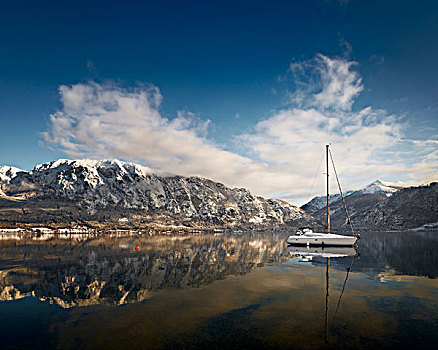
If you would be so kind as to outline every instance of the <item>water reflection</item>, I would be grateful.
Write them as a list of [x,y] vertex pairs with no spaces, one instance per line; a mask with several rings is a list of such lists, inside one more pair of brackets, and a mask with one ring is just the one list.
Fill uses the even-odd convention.
[[[57,239],[41,242],[27,238],[19,240],[4,240],[0,242],[0,300],[13,300],[31,295],[42,300],[47,300],[66,308],[104,303],[109,304],[122,304],[141,301],[152,295],[154,291],[167,288],[199,287],[233,275],[245,274],[269,262],[285,262],[292,256],[299,256],[315,264],[322,261],[318,257],[339,257],[333,261],[333,267],[346,270],[351,261],[347,257],[357,253],[353,248],[328,248],[286,247],[283,234],[247,234],[241,235],[206,235],[173,237],[161,236],[144,238],[140,236],[114,237],[91,236],[87,239],[81,236],[81,240],[69,239]],[[359,249],[360,257],[353,267],[353,271],[365,272],[382,281],[394,279],[398,275],[412,275],[434,277],[438,276],[438,261],[435,253],[438,249],[438,241],[433,233],[368,233],[360,242]]]
[[285,261],[289,258],[282,238],[275,235],[247,235],[244,239],[234,236],[217,236],[207,235],[180,237],[170,237],[162,236],[154,237],[96,238],[83,242],[54,239],[45,243],[32,240],[6,241],[1,242],[0,265],[0,300],[11,300],[31,295],[42,300],[48,300],[65,308],[97,304],[122,304],[141,301],[151,296],[155,290],[167,288],[199,287],[224,278],[229,275],[245,274],[268,262]]
[[[290,349],[339,348],[432,348],[438,339],[434,329],[437,325],[436,318],[438,314],[436,280],[412,276],[412,284],[382,284],[373,279],[363,279],[364,274],[352,272],[336,318],[330,312],[327,341],[325,339],[325,265],[301,265],[292,260],[280,265],[275,264],[258,269],[249,274],[234,276],[200,288],[192,289],[164,290],[145,304],[128,305],[122,308],[93,308],[89,313],[83,308],[73,309],[67,320],[58,322],[53,325],[59,337],[59,346],[63,348],[81,347],[85,344],[92,344],[98,348],[119,348],[124,347],[154,349],[160,348],[169,349],[197,348],[202,349]],[[329,309],[335,311],[345,278],[345,270],[331,270]]]
[[349,256],[353,256],[357,254],[356,249],[352,247],[330,247],[294,246],[292,245],[287,248],[290,255],[300,257],[304,260],[309,261],[315,258],[340,258]]
[[[425,276],[430,278],[434,278],[438,277],[438,256],[436,253],[438,250],[438,232],[370,232],[362,235],[362,239],[358,243],[358,251],[360,258],[354,265],[353,270],[364,272],[372,276],[383,273],[399,275]],[[337,260],[340,264],[344,266],[348,263],[347,260]]]
[[[0,341],[4,348],[33,348],[177,349],[192,348],[226,349],[258,348],[263,349],[370,348],[433,348],[438,341],[438,280],[430,277],[436,276],[437,263],[433,254],[438,238],[437,233],[395,233],[365,234],[359,243],[360,258],[352,251],[316,251],[310,260],[308,248],[298,251],[284,245],[287,234],[245,234],[239,236],[227,235],[222,236],[206,235],[182,237],[139,237],[111,238],[95,237],[85,241],[57,240],[42,242],[27,239],[0,243],[0,292],[4,301],[0,303]],[[326,256],[315,256],[330,253],[330,299],[326,295]],[[45,322],[26,323],[30,309]],[[351,266],[352,256],[354,261],[346,284],[347,267]],[[5,301],[27,295],[36,297]],[[18,317],[21,307],[26,317]],[[37,298],[55,303],[40,302]]]

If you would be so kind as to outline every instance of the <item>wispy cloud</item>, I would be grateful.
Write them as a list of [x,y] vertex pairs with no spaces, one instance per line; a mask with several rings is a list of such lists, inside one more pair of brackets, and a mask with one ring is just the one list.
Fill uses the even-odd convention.
[[299,106],[305,108],[315,107],[319,110],[350,110],[355,99],[363,89],[362,80],[358,73],[352,69],[358,63],[339,58],[337,59],[332,59],[319,53],[314,59],[302,62],[295,62],[290,65],[290,71],[293,75],[295,86],[295,91],[290,94],[291,100]]
[[142,163],[155,169],[185,175],[198,175],[221,181],[230,186],[248,187],[257,194],[279,197],[294,202],[302,202],[308,196],[316,193],[308,193],[326,142],[332,142],[338,167],[348,188],[358,187],[376,178],[420,182],[426,182],[436,178],[438,163],[436,142],[426,140],[418,141],[410,140],[407,136],[407,125],[398,117],[381,110],[368,107],[358,111],[352,109],[355,99],[363,89],[361,77],[354,69],[357,63],[341,58],[331,58],[318,54],[313,60],[293,63],[290,68],[295,80],[296,89],[291,96],[292,106],[273,113],[271,117],[256,124],[251,132],[235,136],[237,140],[250,156],[243,156],[223,149],[215,144],[208,136],[210,120],[203,120],[186,111],[178,112],[174,118],[166,118],[159,112],[163,97],[156,86],[126,89],[116,85],[91,83],[68,86],[64,85],[59,88],[63,108],[51,116],[47,132],[42,133],[46,144],[55,151],[73,158],[83,157],[94,158],[119,158]]

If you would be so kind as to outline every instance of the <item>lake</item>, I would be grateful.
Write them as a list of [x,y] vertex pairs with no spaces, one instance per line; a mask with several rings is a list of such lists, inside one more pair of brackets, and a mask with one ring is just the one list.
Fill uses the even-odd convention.
[[[363,233],[356,252],[352,249],[337,251],[287,247],[285,233],[238,233],[240,234],[165,236],[96,236],[46,240],[36,237],[0,240],[0,348],[5,349],[99,349],[338,349],[415,348],[434,349],[438,341],[438,232],[409,232]],[[314,251],[318,256],[308,258]]]

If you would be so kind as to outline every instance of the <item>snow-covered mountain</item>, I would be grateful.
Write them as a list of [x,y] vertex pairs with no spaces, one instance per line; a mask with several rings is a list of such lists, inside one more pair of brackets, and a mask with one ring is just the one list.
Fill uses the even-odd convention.
[[4,194],[3,191],[3,187],[7,185],[17,174],[21,172],[25,172],[24,170],[11,166],[0,166],[0,194]]
[[[257,197],[244,188],[229,188],[221,183],[198,177],[186,177],[174,175],[162,175],[155,173],[148,168],[132,163],[128,163],[117,160],[74,160],[60,159],[55,161],[39,165],[29,172],[16,172],[14,176],[10,176],[3,184],[4,194],[16,201],[2,199],[0,208],[10,207],[21,208],[23,212],[9,211],[8,219],[17,222],[35,220],[40,216],[51,222],[58,222],[67,220],[74,221],[80,218],[84,220],[105,221],[120,218],[128,222],[164,222],[168,224],[196,222],[215,227],[227,226],[231,227],[288,224],[316,224],[315,220],[306,212],[284,201]],[[4,220],[0,209],[0,221]],[[43,211],[44,205],[47,210]]]
[[0,180],[6,182],[8,182],[17,175],[17,173],[21,172],[25,172],[24,170],[11,166],[0,166]]
[[368,209],[357,213],[352,219],[354,225],[359,228],[378,230],[400,230],[418,228],[424,225],[434,227],[438,222],[438,183],[434,182],[423,186],[405,188],[401,189],[388,198],[386,198]]
[[[385,182],[380,180],[376,180],[368,185],[362,189],[354,191],[347,191],[344,193],[344,197],[346,200],[350,197],[357,197],[366,194],[383,195],[388,197],[403,187],[400,183],[395,185],[393,183]],[[326,196],[317,196],[301,207],[304,210],[308,212],[313,215],[320,211],[321,209],[326,207]],[[340,193],[330,194],[330,204],[335,203],[341,199]]]
[[[353,226],[359,230],[378,230],[409,229],[438,222],[438,207],[437,184],[433,183],[427,186],[413,187],[403,187],[401,183],[388,183],[377,180],[364,188],[356,191],[347,192],[344,196]],[[330,201],[331,225],[335,230],[342,230],[347,229],[348,223],[343,204],[339,195]],[[326,197],[316,197],[300,208],[305,210],[322,222],[326,222]]]
[[[308,203],[304,204],[301,208],[306,211],[310,213],[315,213],[322,208],[326,207],[327,200],[327,196],[318,196],[311,199]],[[334,194],[330,195],[329,200],[330,204],[331,204],[341,199],[341,198],[340,194]],[[344,197],[354,192],[352,191],[347,191],[344,195]]]
[[405,187],[400,183],[401,184],[397,184],[386,182],[384,182],[380,180],[377,180],[372,183],[368,185],[364,188],[360,190],[353,192],[349,194],[363,194],[370,193],[377,194],[375,193],[385,194],[387,197],[392,196],[390,195]]

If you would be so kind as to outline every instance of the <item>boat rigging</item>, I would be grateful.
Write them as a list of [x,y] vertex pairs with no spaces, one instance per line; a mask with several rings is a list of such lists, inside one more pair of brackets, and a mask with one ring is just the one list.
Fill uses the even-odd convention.
[[[354,246],[359,236],[354,231],[342,192],[339,180],[334,163],[329,144],[326,144],[326,166],[327,186],[326,184],[327,191],[326,195],[327,199],[327,233],[314,232],[309,228],[297,231],[294,235],[289,236],[287,239],[287,243],[293,245],[300,245],[335,246]],[[348,222],[352,232],[352,236],[331,233],[330,218],[330,208],[329,177],[329,156],[331,161],[341,195],[341,197],[347,217]]]

